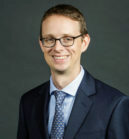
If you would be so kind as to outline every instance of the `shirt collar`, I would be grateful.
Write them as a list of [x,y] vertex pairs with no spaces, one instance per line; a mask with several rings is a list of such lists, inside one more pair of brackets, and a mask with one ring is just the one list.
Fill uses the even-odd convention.
[[[59,91],[62,91],[70,95],[75,96],[79,86],[81,82],[84,75],[84,70],[82,66],[81,65],[81,70],[78,76],[69,84],[64,88],[61,90]],[[51,76],[50,78],[50,95],[51,95],[53,91],[58,90],[53,83],[52,78]]]

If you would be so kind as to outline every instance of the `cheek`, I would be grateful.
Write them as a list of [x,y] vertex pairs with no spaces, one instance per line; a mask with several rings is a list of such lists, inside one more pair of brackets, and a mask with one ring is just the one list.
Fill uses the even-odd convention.
[[71,51],[72,54],[78,56],[79,55],[80,57],[81,53],[81,46],[80,45],[76,45]]
[[50,48],[47,48],[43,49],[44,56],[45,54],[46,56],[50,54],[52,51],[52,49]]
[[49,63],[50,59],[50,54],[52,50],[48,48],[49,49],[45,49],[43,52],[44,54],[44,58],[47,63]]
[[72,46],[74,47],[70,47],[66,49],[68,53],[72,56],[74,56],[77,55],[75,56],[80,55],[81,51],[81,49],[77,46]]
[[72,47],[66,47],[65,52],[67,54],[71,57],[74,55],[75,51]]

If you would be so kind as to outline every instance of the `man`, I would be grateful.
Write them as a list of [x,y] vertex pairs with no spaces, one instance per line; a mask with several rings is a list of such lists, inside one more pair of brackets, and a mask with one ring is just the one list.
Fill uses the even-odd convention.
[[40,34],[39,43],[42,51],[44,55],[46,61],[50,68],[51,74],[50,81],[47,82],[31,90],[22,96],[20,104],[19,122],[18,129],[17,139],[49,139],[47,138],[56,139],[123,139],[129,139],[129,98],[115,89],[109,86],[94,78],[81,66],[80,62],[81,58],[81,54],[86,51],[90,42],[90,37],[88,34],[86,24],[83,16],[81,12],[73,6],[67,5],[61,5],[57,5],[49,9],[44,15],[41,22]]

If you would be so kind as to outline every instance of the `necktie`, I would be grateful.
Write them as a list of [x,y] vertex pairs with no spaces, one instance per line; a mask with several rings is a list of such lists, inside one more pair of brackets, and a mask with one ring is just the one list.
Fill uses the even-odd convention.
[[66,94],[64,92],[60,91],[54,91],[54,93],[56,100],[55,113],[52,126],[51,135],[51,139],[63,139],[64,129],[65,128],[64,121],[64,114],[62,110],[62,104],[64,100]]

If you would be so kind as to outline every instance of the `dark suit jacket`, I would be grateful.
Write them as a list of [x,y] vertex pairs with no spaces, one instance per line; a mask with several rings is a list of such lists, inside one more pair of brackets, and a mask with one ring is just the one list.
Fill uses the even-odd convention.
[[[100,81],[95,79],[85,70],[85,74],[77,92],[77,95],[73,107],[64,135],[64,139],[129,139],[129,97],[128,97],[121,93],[117,90],[105,84]],[[48,139],[48,126],[47,128],[48,120],[48,106],[50,97],[49,94],[49,90],[50,86],[49,82],[47,82],[31,90],[22,96],[20,103],[20,108],[19,119],[17,139]]]

